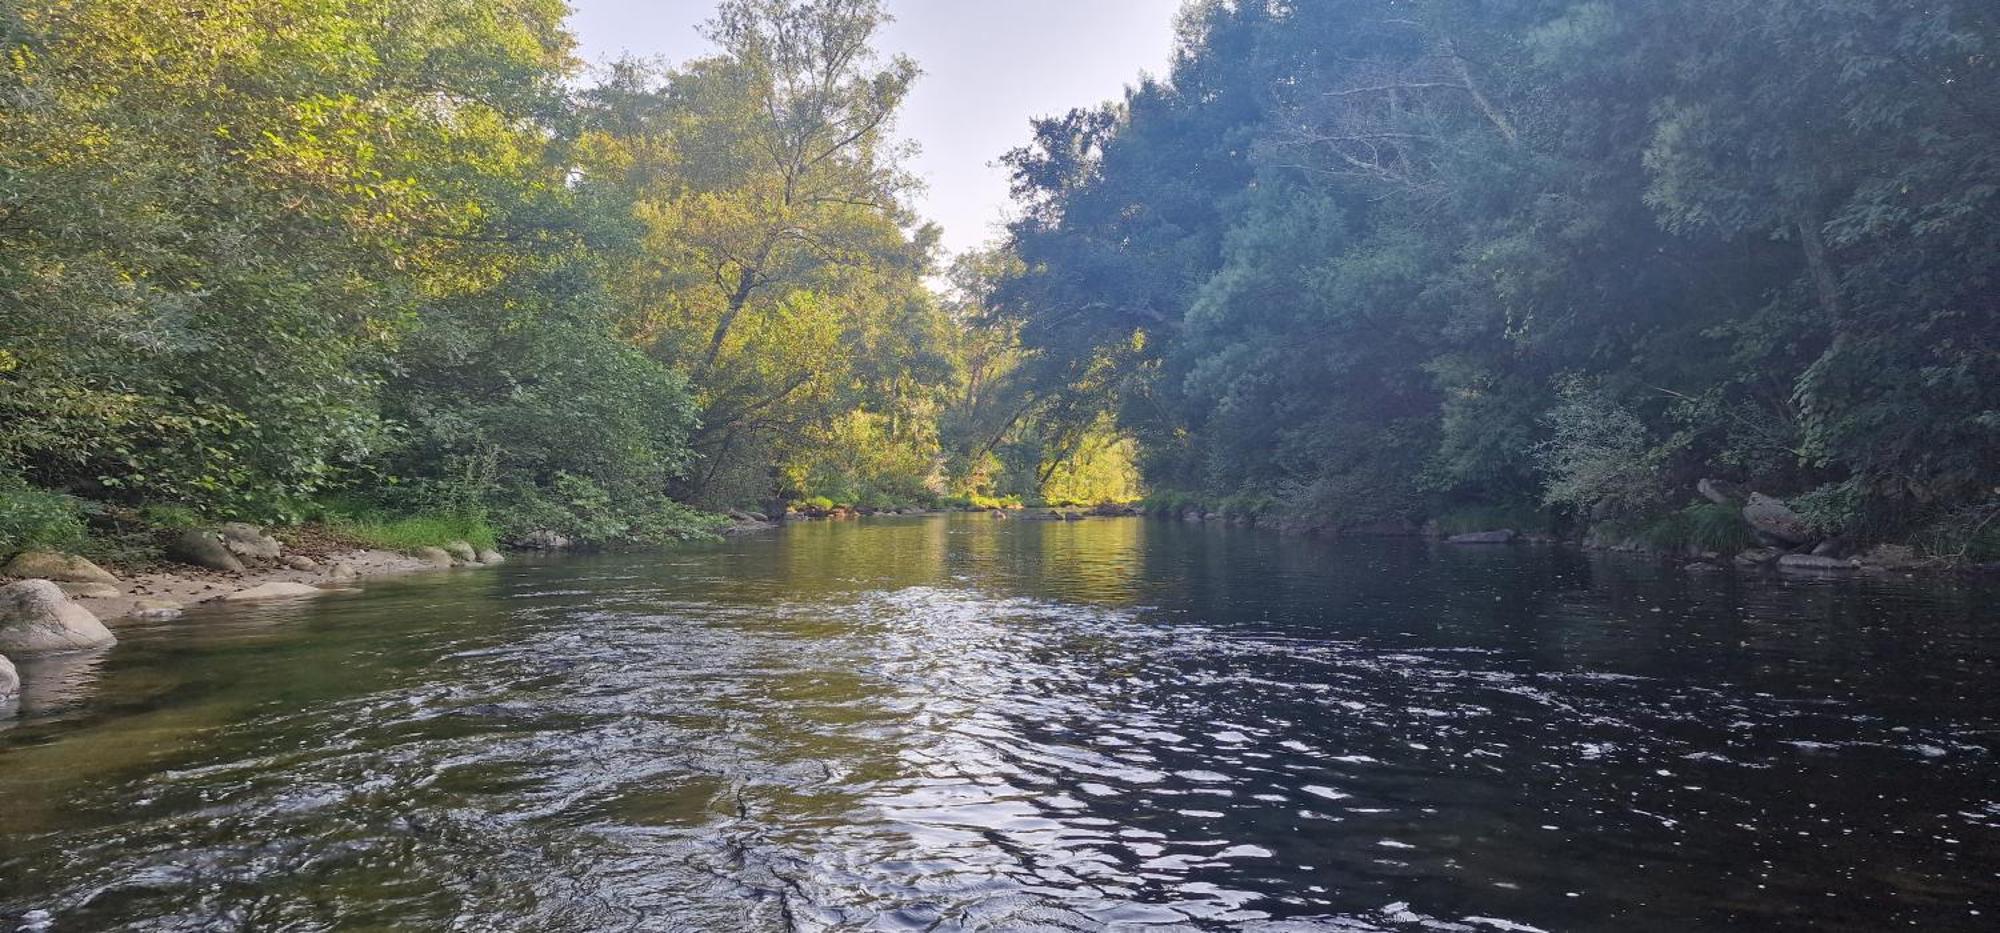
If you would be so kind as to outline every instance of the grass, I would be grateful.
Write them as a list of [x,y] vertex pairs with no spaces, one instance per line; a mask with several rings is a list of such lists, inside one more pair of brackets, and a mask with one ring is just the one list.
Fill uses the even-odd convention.
[[1726,554],[1736,553],[1755,544],[1755,535],[1736,509],[1702,501],[1649,522],[1642,527],[1639,536],[1653,547],[1670,551],[1688,549]]
[[401,516],[365,514],[360,516],[330,516],[326,523],[331,532],[365,546],[386,550],[409,551],[425,547],[439,547],[455,541],[464,541],[481,550],[497,546],[497,532],[482,516],[459,514],[424,514]]

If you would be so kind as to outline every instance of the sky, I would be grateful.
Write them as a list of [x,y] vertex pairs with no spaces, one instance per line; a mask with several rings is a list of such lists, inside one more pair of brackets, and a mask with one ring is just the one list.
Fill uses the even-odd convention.
[[[910,166],[928,185],[917,204],[924,216],[943,225],[945,247],[958,253],[995,239],[1009,209],[1007,175],[996,163],[1004,153],[1029,141],[1029,120],[1118,98],[1143,73],[1161,75],[1169,63],[1180,0],[885,0],[895,20],[877,41],[879,51],[911,55],[925,71],[905,105],[898,127],[900,135],[918,142],[922,151]],[[572,24],[585,59],[595,64],[629,54],[681,62],[711,50],[696,28],[712,14],[712,0],[571,0]]]

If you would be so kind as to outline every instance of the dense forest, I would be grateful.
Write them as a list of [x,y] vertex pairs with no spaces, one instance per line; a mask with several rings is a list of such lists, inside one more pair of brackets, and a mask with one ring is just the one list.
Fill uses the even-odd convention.
[[1331,529],[1515,527],[1721,548],[1747,533],[1734,510],[1696,495],[1703,478],[1785,498],[1825,535],[1911,540],[1947,557],[1997,552],[2000,505],[2000,22],[1991,3],[1890,0],[1505,0],[1240,0],[1192,5],[1170,75],[1134,88],[1122,102],[1038,122],[1033,143],[1009,157],[1024,212],[1010,243],[1019,270],[993,283],[993,306],[1020,329],[1034,390],[1067,399],[1070,424],[1111,412],[1136,443],[1159,500]]
[[479,539],[546,531],[595,542],[662,540],[700,529],[707,511],[791,499],[860,505],[934,504],[944,497],[1028,492],[1076,470],[1043,453],[1033,418],[984,419],[1018,355],[976,308],[938,293],[936,230],[915,218],[894,117],[919,69],[871,48],[884,16],[874,0],[730,0],[706,27],[716,54],[672,68],[627,61],[588,72],[575,58],[560,0],[218,0],[166,5],[138,0],[37,0],[0,11],[0,294],[0,545],[73,544],[88,523],[113,530],[231,519],[285,523],[317,518],[375,530]]
[[727,0],[706,27],[714,55],[670,67],[635,60],[584,69],[557,0],[32,0],[5,0],[0,28],[0,550],[207,521],[323,522],[377,534],[501,539],[548,531],[585,542],[651,542],[690,534],[727,508],[1131,501],[1327,531],[1499,528],[1725,547],[1748,540],[1734,509],[1698,496],[1699,481],[1783,497],[1826,536],[1916,543],[1941,556],[1992,558],[2000,533],[2000,30],[1986,4],[1889,0],[1668,0],[1635,5],[1563,0],[1208,0],[1187,7],[1171,68],[1113,102],[1038,121],[1008,157],[1020,213],[1003,243],[948,263],[921,217],[896,117],[920,67],[873,47],[886,16],[878,0]]

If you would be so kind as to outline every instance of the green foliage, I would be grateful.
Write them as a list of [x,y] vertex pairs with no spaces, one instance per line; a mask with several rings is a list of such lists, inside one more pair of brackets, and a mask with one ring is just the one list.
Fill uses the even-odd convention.
[[[1584,519],[1634,525],[1670,511],[1699,477],[1724,475],[1776,496],[1802,494],[1822,527],[1879,539],[1910,534],[2000,486],[2000,221],[1999,27],[1984,4],[1833,0],[1493,3],[1246,0],[1193,6],[1170,76],[1137,84],[1120,103],[1038,122],[1032,143],[1009,156],[1022,217],[1009,230],[1017,262],[999,275],[989,302],[1019,335],[1017,390],[1054,424],[1087,424],[1107,412],[1137,444],[1146,481],[1218,500],[1237,493],[1276,493],[1284,510],[1329,527],[1437,515],[1462,503],[1544,501]],[[1716,537],[1724,530],[1680,515],[1667,536]]]
[[890,129],[917,67],[870,47],[886,17],[877,1],[727,0],[709,27],[721,53],[670,70],[624,62],[600,86],[580,87],[557,0],[275,0],[164,11],[139,0],[82,0],[8,8],[0,38],[0,332],[0,465],[39,485],[131,507],[173,502],[190,513],[157,516],[170,526],[205,517],[296,522],[329,496],[371,503],[339,520],[359,538],[400,546],[545,529],[608,545],[704,534],[710,519],[669,500],[764,502],[806,486],[858,502],[907,504],[936,496],[940,418],[975,330],[959,327],[925,286],[936,236],[904,207],[913,185]]
[[1595,518],[1618,519],[1643,514],[1657,506],[1663,493],[1659,457],[1640,418],[1590,386],[1572,382],[1563,388],[1559,403],[1547,415],[1551,436],[1535,449],[1549,478],[1544,494],[1547,504],[1569,508]]
[[0,473],[0,557],[9,556],[24,550],[45,548],[60,551],[74,551],[84,542],[86,533],[82,503],[70,496],[33,488]]
[[368,547],[405,552],[425,547],[438,547],[462,540],[482,549],[496,546],[499,540],[495,530],[482,516],[469,514],[427,514],[394,516],[377,513],[365,513],[357,516],[332,516],[326,523],[330,531]]
[[1675,552],[1694,551],[1733,554],[1755,545],[1755,536],[1738,509],[1707,502],[1699,502],[1642,524],[1639,537],[1654,548]]

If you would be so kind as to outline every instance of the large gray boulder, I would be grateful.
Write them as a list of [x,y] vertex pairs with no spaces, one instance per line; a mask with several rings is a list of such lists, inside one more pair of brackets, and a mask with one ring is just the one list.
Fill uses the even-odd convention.
[[91,612],[71,601],[54,582],[37,579],[17,582],[0,588],[0,653],[20,656],[95,648],[115,643],[115,637]]
[[232,522],[220,526],[218,533],[226,548],[241,560],[262,563],[278,562],[282,555],[282,545],[276,539],[264,534],[261,528],[246,523]]
[[4,656],[0,654],[0,702],[4,702],[18,695],[20,684],[18,673],[12,662]]
[[1779,499],[1759,493],[1752,493],[1742,511],[1745,520],[1755,531],[1790,545],[1801,545],[1817,539],[1810,524]]
[[505,559],[503,555],[496,550],[490,549],[479,551],[477,557],[479,563],[485,565],[497,565],[504,563]]
[[1447,539],[1447,543],[1458,544],[1507,544],[1515,541],[1518,536],[1517,532],[1510,529],[1478,532],[1456,535]]
[[240,559],[226,547],[221,536],[215,532],[199,529],[190,529],[181,533],[168,547],[168,556],[179,561],[203,568],[242,574],[246,568]]
[[439,567],[449,567],[454,566],[455,560],[449,552],[437,547],[421,547],[410,553],[414,558]]
[[0,574],[25,579],[37,578],[60,582],[115,585],[119,582],[116,577],[83,557],[47,551],[26,551],[16,556],[0,570]]
[[461,540],[449,542],[443,546],[443,550],[454,560],[463,564],[469,564],[478,563],[478,555],[476,549],[469,543]]

